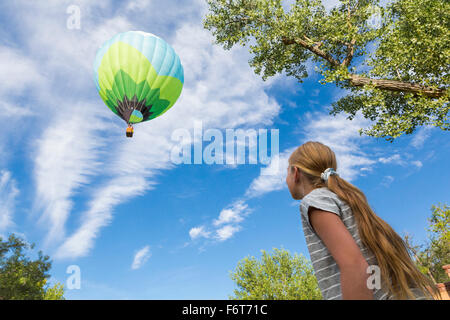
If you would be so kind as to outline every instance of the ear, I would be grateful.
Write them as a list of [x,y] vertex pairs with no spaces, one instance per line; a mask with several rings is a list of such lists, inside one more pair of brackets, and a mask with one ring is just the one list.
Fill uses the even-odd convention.
[[297,184],[300,180],[302,174],[300,170],[298,169],[300,168],[294,167],[294,179]]

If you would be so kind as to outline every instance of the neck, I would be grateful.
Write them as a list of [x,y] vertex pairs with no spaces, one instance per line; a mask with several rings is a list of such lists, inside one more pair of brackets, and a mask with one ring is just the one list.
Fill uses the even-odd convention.
[[299,186],[299,190],[303,197],[310,193],[315,188],[305,179],[303,179]]

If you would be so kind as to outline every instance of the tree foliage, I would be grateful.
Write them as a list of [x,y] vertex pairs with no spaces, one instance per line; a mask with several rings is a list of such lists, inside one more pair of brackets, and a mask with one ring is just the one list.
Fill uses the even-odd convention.
[[442,267],[443,265],[450,264],[450,206],[446,205],[432,206],[432,213],[429,219],[428,234],[428,242],[424,245],[413,245],[409,236],[405,236],[405,240],[421,272],[429,276],[437,283],[444,283],[449,281],[449,279]]
[[309,261],[301,255],[295,254],[293,257],[287,250],[275,248],[270,254],[262,249],[262,258],[260,261],[253,257],[247,257],[240,261],[237,266],[235,271],[231,273],[231,278],[236,284],[238,288],[234,290],[234,296],[230,296],[230,299],[249,300],[316,300],[321,299],[321,294],[317,284],[317,280]]
[[26,254],[26,250],[34,249],[34,244],[30,245],[12,233],[5,242],[0,236],[0,299],[7,300],[59,300],[63,299],[64,290],[61,284],[58,283],[51,287],[47,284],[47,279],[51,276],[47,273],[51,269],[51,264],[49,256],[44,256],[40,250],[36,260],[30,259]]
[[449,114],[450,18],[450,2],[445,0],[393,0],[385,7],[381,7],[378,0],[341,0],[339,5],[327,12],[321,0],[297,0],[291,5],[290,10],[285,10],[281,0],[208,0],[209,13],[204,20],[204,27],[212,32],[217,43],[228,49],[236,45],[250,45],[249,50],[253,56],[249,63],[256,73],[262,75],[263,80],[283,72],[301,82],[308,76],[306,62],[313,61],[317,66],[316,70],[323,76],[321,83],[333,82],[339,87],[347,90],[348,94],[333,104],[331,114],[345,112],[351,120],[358,112],[375,123],[370,128],[360,129],[361,133],[391,141],[403,134],[410,134],[419,126],[426,125],[438,127],[444,130],[450,130]]

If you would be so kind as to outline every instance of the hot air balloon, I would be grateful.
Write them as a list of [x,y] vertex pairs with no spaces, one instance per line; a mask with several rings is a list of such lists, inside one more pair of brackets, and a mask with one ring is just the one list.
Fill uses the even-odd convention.
[[126,137],[133,137],[133,124],[151,120],[161,115],[174,105],[181,93],[184,81],[184,74],[182,65],[179,57],[171,46],[161,38],[152,34],[139,31],[131,31],[118,34],[106,42],[98,51],[94,62],[95,82],[99,93],[102,99],[111,110],[128,124],[126,132]]

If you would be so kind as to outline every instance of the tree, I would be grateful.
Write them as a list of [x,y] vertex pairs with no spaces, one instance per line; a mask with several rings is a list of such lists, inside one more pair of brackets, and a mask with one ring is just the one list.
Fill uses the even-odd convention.
[[410,236],[406,235],[405,237],[405,241],[421,272],[427,275],[436,283],[443,283],[448,281],[448,277],[442,267],[443,265],[450,264],[450,206],[444,205],[434,206],[433,204],[431,217],[428,219],[429,223],[428,229],[428,243],[425,245],[414,245]]
[[48,272],[52,266],[48,256],[44,256],[39,250],[37,260],[32,260],[25,255],[25,250],[34,249],[34,244],[30,245],[20,238],[11,234],[6,242],[0,236],[0,299],[7,300],[62,300],[64,292],[63,286],[58,283],[51,287],[47,284],[47,280],[50,276]]
[[237,266],[235,272],[231,272],[231,278],[236,284],[238,288],[234,290],[234,296],[230,296],[229,299],[248,300],[317,300],[322,298],[311,264],[304,256],[295,254],[293,257],[287,250],[274,248],[273,253],[268,253],[262,249],[262,260],[258,261],[255,257],[247,257],[240,261]]
[[52,287],[48,287],[45,292],[43,300],[64,300],[64,286],[58,282]]
[[443,130],[450,130],[449,114],[450,52],[450,2],[445,0],[392,0],[385,8],[378,6],[379,0],[341,0],[339,5],[327,13],[321,0],[296,0],[287,12],[282,5],[282,0],[208,0],[209,11],[204,20],[204,27],[212,32],[217,43],[228,49],[237,44],[245,46],[250,42],[250,51],[253,56],[249,63],[264,80],[281,72],[296,78],[300,83],[307,77],[306,64],[309,60],[319,65],[315,68],[323,77],[321,83],[333,83],[350,93],[335,102],[330,113],[334,115],[344,111],[351,120],[360,111],[364,117],[375,122],[370,128],[360,129],[360,133],[392,141],[403,134],[411,134],[419,126],[426,125],[438,127]]

